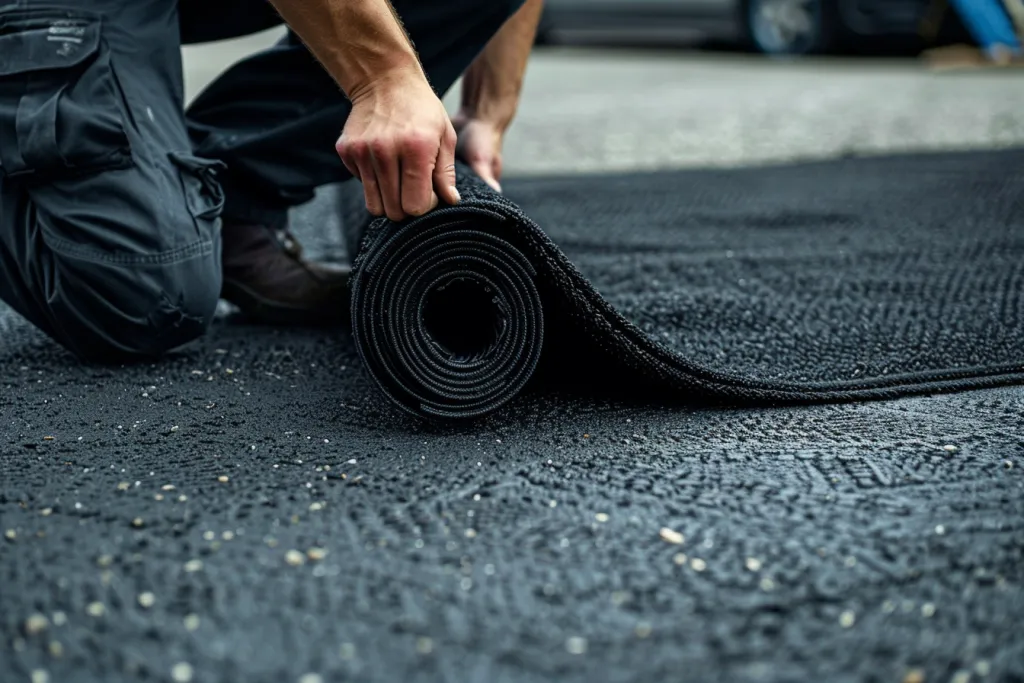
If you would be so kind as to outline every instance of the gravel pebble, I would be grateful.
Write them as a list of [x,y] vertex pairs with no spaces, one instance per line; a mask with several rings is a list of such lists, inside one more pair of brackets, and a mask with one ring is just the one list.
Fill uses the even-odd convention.
[[294,549],[286,552],[285,557],[286,563],[292,566],[299,566],[305,563],[305,556],[300,552]]
[[31,636],[36,635],[46,630],[49,626],[49,620],[46,616],[37,613],[29,616],[24,623],[24,630],[27,636]]
[[683,534],[669,528],[665,527],[660,529],[659,534],[662,540],[672,544],[683,544],[685,539]]
[[191,683],[193,676],[193,669],[191,665],[185,662],[179,662],[172,667],[171,672],[172,680],[176,683]]
[[904,677],[902,683],[925,683],[925,676],[923,670],[914,668],[908,671]]
[[582,637],[575,636],[567,639],[565,645],[566,650],[571,654],[577,655],[581,655],[586,653],[588,647],[588,643],[586,639]]

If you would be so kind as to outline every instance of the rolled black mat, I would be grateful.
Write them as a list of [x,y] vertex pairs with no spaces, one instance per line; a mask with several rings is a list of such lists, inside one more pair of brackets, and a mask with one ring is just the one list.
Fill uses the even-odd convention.
[[402,224],[368,218],[356,191],[345,203],[343,220],[354,262],[351,320],[357,349],[379,387],[403,409],[430,418],[467,418],[489,413],[515,396],[533,376],[590,372],[625,390],[642,389],[649,396],[738,403],[843,401],[987,386],[1024,380],[1024,218],[1020,206],[1024,153],[926,155],[813,163],[776,168],[521,180],[505,187],[538,221],[459,166],[460,204]]

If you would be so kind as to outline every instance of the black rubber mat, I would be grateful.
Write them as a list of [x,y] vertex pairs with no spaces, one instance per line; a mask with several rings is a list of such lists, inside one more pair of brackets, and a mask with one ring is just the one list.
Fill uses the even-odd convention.
[[[347,332],[266,328],[221,319],[201,342],[159,362],[112,368],[82,365],[0,304],[0,683],[165,683],[395,683],[640,683],[682,680],[715,683],[867,682],[1024,682],[1024,386],[872,402],[764,408],[667,407],[661,397],[624,401],[612,385],[602,395],[536,383],[489,417],[452,427],[407,416],[376,391]],[[640,279],[661,282],[661,272],[635,273],[635,260],[674,233],[622,232],[580,226],[572,205],[546,202],[567,216],[529,209],[616,310],[629,311]],[[664,179],[695,202],[691,186],[741,195],[795,171],[671,172]],[[293,227],[313,258],[337,255],[336,213],[327,201],[304,208]],[[577,185],[576,179],[507,180],[506,192],[530,208],[530,197]],[[691,264],[678,275],[700,284],[701,241],[719,237],[694,227]],[[772,238],[740,225],[735,252],[773,248]],[[786,187],[813,207],[821,187],[809,171]],[[919,169],[925,161],[892,159],[856,165]],[[606,384],[604,368],[590,368],[599,385]],[[751,278],[750,265],[730,277]]]
[[401,225],[370,219],[357,201],[350,202],[343,221],[359,254],[353,290],[353,328],[361,357],[385,393],[410,412],[436,417],[473,417],[494,409],[515,396],[529,379],[600,374],[617,379],[623,390],[705,402],[766,403],[888,398],[911,393],[973,388],[1024,380],[1024,152],[845,160],[780,168],[535,180],[517,184],[512,203],[460,168],[461,204]]

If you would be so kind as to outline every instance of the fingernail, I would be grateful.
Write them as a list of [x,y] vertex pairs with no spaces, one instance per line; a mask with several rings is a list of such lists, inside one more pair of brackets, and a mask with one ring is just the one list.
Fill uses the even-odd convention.
[[453,187],[452,189],[455,199],[456,203],[462,202],[461,201],[461,196],[457,188]]

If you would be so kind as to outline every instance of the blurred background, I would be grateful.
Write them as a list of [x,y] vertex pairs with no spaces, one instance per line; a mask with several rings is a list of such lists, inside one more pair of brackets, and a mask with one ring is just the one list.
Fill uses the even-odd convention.
[[[1024,71],[1018,58],[988,50],[995,39],[1012,42],[1024,27],[1024,0],[546,0],[546,10],[529,70],[519,114],[506,140],[505,161],[508,175],[742,165],[884,152],[1017,146],[1024,144]],[[185,47],[186,89],[190,98],[230,63],[273,43],[282,33],[273,29],[244,39]],[[458,105],[458,85],[445,98],[452,111]],[[1005,33],[990,31],[995,10]]]
[[889,51],[911,52],[931,45],[967,39],[969,34],[948,3],[929,0],[547,0],[547,8],[539,39],[544,44],[586,41],[643,44],[696,40],[776,55],[853,52],[874,53]]

